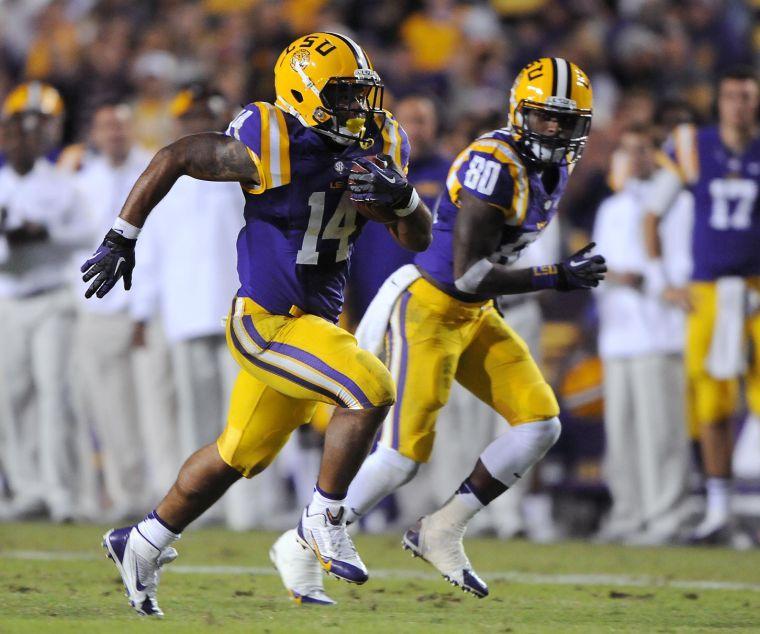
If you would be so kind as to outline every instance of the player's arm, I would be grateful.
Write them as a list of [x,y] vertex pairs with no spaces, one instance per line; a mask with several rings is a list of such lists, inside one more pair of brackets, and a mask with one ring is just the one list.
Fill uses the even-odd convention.
[[545,266],[520,269],[513,269],[489,260],[490,256],[499,250],[504,221],[503,213],[492,205],[462,190],[454,235],[454,274],[456,287],[463,293],[492,296],[523,293],[550,288],[563,291],[595,287],[604,277],[606,270],[604,258],[599,255],[589,256],[588,252],[594,247],[592,243],[563,262]]
[[683,188],[683,182],[677,173],[669,168],[662,168],[652,177],[652,187],[648,207],[643,219],[643,231],[646,250],[649,257],[653,259],[659,259],[662,255],[662,247],[659,232],[659,228],[662,217],[673,204]]
[[432,214],[408,180],[402,170],[397,167],[389,155],[381,154],[374,160],[364,157],[354,160],[355,164],[365,171],[351,173],[349,179],[349,188],[351,192],[351,200],[355,202],[368,203],[385,208],[384,214],[393,221],[388,227],[395,240],[403,247],[412,251],[420,252],[426,250],[432,241]]
[[397,242],[403,247],[411,251],[420,252],[424,251],[429,247],[432,240],[432,215],[425,202],[420,199],[413,212],[409,215],[400,219],[394,224],[388,225],[388,230]]
[[134,266],[134,249],[139,232],[153,208],[162,200],[179,178],[186,175],[198,179],[212,181],[237,181],[249,188],[256,188],[260,183],[260,176],[246,146],[241,142],[225,134],[209,132],[184,137],[161,149],[135,183],[115,223],[96,252],[81,267],[84,282],[94,280],[84,295],[89,298],[94,294],[102,298],[123,276],[125,289],[129,290]]
[[179,178],[186,175],[200,180],[217,181],[236,181],[251,189],[260,184],[259,175],[245,145],[236,139],[221,133],[205,132],[184,137],[165,147],[158,152],[133,187],[119,215],[123,220],[137,227],[142,227],[150,212],[164,197]]

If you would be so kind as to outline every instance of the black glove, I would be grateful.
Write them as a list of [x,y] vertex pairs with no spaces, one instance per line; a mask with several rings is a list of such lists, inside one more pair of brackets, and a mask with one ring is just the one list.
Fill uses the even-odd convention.
[[367,172],[351,172],[348,183],[352,201],[376,204],[396,209],[402,208],[409,204],[413,189],[406,176],[396,168],[391,156],[387,154],[378,154],[373,161],[370,157],[361,157],[354,160],[355,164],[363,168]]
[[80,271],[84,274],[82,278],[85,283],[95,278],[85,293],[85,297],[90,298],[94,293],[100,299],[111,290],[119,278],[123,277],[125,290],[130,290],[132,281],[132,274],[135,264],[135,256],[134,252],[136,240],[127,238],[112,229],[106,235],[102,243],[93,255],[81,266]]
[[558,271],[558,279],[555,288],[560,291],[567,291],[592,288],[598,286],[599,282],[604,279],[604,275],[607,271],[605,260],[603,256],[599,255],[590,256],[586,255],[596,246],[593,241],[583,248],[567,258],[557,265]]

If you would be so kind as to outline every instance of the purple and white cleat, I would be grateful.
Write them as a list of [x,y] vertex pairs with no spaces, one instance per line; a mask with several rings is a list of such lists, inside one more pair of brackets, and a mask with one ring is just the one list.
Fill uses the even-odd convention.
[[296,531],[296,536],[299,542],[313,552],[323,570],[335,578],[356,584],[364,584],[368,579],[368,572],[357,551],[347,531],[344,519],[345,510],[343,506],[336,517],[328,510],[323,513],[309,513],[308,505],[304,510]]
[[429,563],[439,571],[445,579],[455,586],[480,598],[488,597],[489,591],[487,585],[474,571],[471,564],[464,551],[462,541],[467,525],[442,525],[439,519],[434,515],[422,517],[412,528],[406,531],[402,539],[402,547]]
[[295,529],[290,529],[281,535],[270,549],[269,556],[292,600],[299,605],[334,605],[335,601],[324,592],[323,581],[324,577],[322,568],[311,550],[300,543]]
[[113,561],[123,581],[131,607],[140,615],[162,617],[163,613],[158,605],[156,595],[162,566],[176,559],[177,551],[172,547],[160,550],[152,544],[133,526],[109,530],[103,537],[102,545],[106,552],[107,557]]

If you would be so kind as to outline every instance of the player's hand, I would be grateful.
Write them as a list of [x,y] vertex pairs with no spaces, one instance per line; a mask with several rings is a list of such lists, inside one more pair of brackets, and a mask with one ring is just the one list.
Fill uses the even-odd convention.
[[397,209],[405,207],[411,199],[413,188],[403,173],[397,169],[391,157],[386,154],[380,154],[373,158],[367,157],[359,157],[352,162],[364,171],[352,171],[349,176],[348,185],[351,194],[350,199],[354,202],[364,202]]
[[587,289],[598,286],[599,282],[604,279],[607,268],[604,256],[588,254],[596,245],[592,242],[557,265],[559,278],[556,289],[560,291],[568,291],[582,289]]
[[82,266],[80,271],[84,274],[82,278],[85,283],[95,278],[85,293],[85,297],[89,298],[95,293],[99,299],[107,294],[121,277],[123,277],[124,288],[129,291],[132,281],[132,274],[135,264],[135,256],[134,252],[136,240],[127,238],[112,229],[106,235],[102,243],[95,252]]

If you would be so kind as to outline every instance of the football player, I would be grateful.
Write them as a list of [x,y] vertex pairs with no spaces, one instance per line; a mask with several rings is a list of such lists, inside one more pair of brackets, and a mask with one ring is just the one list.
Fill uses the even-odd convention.
[[132,607],[143,615],[162,615],[156,600],[159,567],[177,555],[172,546],[186,526],[212,505],[239,477],[252,477],[268,466],[294,429],[310,419],[319,401],[337,406],[326,433],[323,459],[313,499],[302,513],[295,539],[311,551],[326,572],[352,583],[364,583],[369,575],[345,529],[347,488],[368,451],[381,422],[396,398],[391,374],[376,357],[358,347],[355,337],[336,326],[352,245],[366,219],[348,198],[347,180],[355,163],[362,172],[362,204],[384,223],[403,246],[420,252],[430,244],[431,215],[403,174],[410,154],[406,135],[389,112],[382,110],[383,84],[362,48],[341,34],[318,32],[297,39],[284,50],[274,66],[276,103],[253,102],[243,109],[224,134],[207,132],[184,137],[159,151],[130,193],[117,220],[94,255],[82,267],[84,281],[93,281],[85,295],[103,297],[122,277],[127,290],[131,286],[135,243],[149,213],[180,177],[240,182],[245,200],[245,224],[237,241],[240,287],[227,320],[227,343],[241,369],[232,393],[227,426],[217,441],[195,452],[182,467],[175,484],[153,512],[136,525],[107,531],[103,544],[123,578]]
[[[43,143],[42,154],[52,163],[56,163],[64,151],[61,145],[65,109],[63,100],[57,89],[50,85],[39,81],[30,81],[18,85],[9,93],[4,102],[2,116],[6,118],[18,113],[32,111],[38,113],[42,120]],[[5,162],[5,156],[0,153],[0,166]]]
[[[504,492],[547,452],[561,433],[557,400],[522,340],[495,311],[493,297],[546,289],[566,291],[596,287],[607,269],[602,256],[589,254],[592,243],[563,262],[530,268],[508,268],[554,217],[572,168],[580,158],[588,136],[592,114],[592,89],[587,75],[576,65],[560,58],[542,58],[528,64],[517,76],[510,95],[508,125],[479,137],[458,155],[450,168],[446,191],[437,209],[432,247],[416,257],[417,274],[403,284],[391,278],[400,288],[389,311],[386,362],[396,380],[398,397],[386,420],[378,449],[365,461],[350,488],[347,501],[349,521],[355,521],[389,493],[411,480],[432,452],[437,414],[446,402],[454,379],[506,418],[505,433],[485,448],[474,468],[448,502],[405,533],[402,545],[437,568],[448,581],[481,598],[488,594],[488,587],[472,569],[461,542],[470,518]],[[365,320],[378,313],[379,304],[369,307]]]
[[[693,543],[712,543],[728,541],[732,532],[730,507],[732,439],[731,420],[737,408],[739,379],[745,380],[748,409],[753,416],[760,416],[760,252],[760,126],[758,122],[760,103],[760,83],[752,68],[737,68],[724,73],[717,85],[718,124],[699,128],[689,123],[676,128],[664,147],[671,160],[670,168],[660,172],[651,210],[644,222],[653,268],[659,269],[668,298],[688,311],[685,359],[687,382],[687,396],[699,435],[703,467],[706,478],[707,505],[705,518],[694,530],[690,539]],[[691,190],[694,200],[694,226],[692,236],[693,269],[689,288],[680,289],[670,288],[660,260],[661,248],[658,232],[659,221],[683,188]],[[751,364],[747,362],[744,337],[750,338],[753,351]]]

